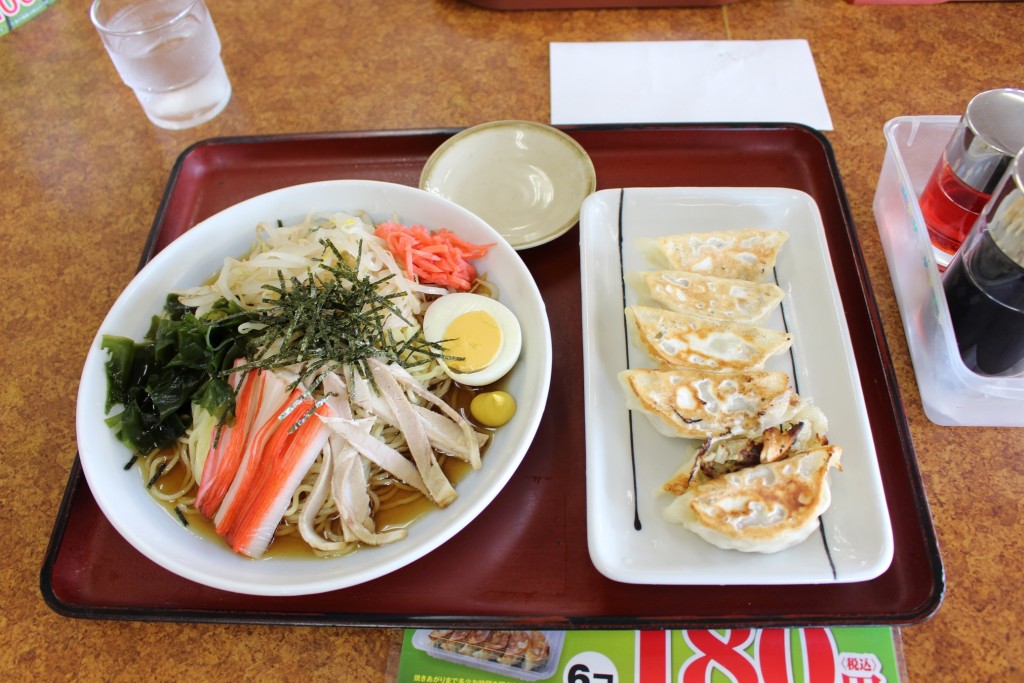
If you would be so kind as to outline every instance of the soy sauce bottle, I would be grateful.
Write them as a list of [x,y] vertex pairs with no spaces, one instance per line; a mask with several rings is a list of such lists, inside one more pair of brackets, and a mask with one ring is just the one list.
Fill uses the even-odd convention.
[[942,281],[959,349],[965,364],[975,372],[985,375],[1014,375],[1024,367],[1024,341],[1024,151],[1016,157],[962,246],[957,252],[945,273]]

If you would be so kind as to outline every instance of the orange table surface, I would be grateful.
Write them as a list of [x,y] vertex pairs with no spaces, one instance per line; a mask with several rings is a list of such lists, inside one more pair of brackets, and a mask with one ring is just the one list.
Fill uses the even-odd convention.
[[48,610],[39,593],[39,570],[75,451],[75,394],[86,349],[106,310],[132,276],[171,168],[181,151],[194,142],[213,136],[459,127],[506,117],[549,121],[548,43],[555,41],[808,39],[836,129],[829,132],[880,309],[948,574],[946,600],[933,619],[901,630],[910,680],[1012,680],[1021,675],[1024,643],[1016,618],[1024,609],[1024,588],[1015,577],[1024,557],[1021,492],[1024,488],[1024,432],[1018,429],[938,427],[924,416],[871,206],[885,148],[881,126],[896,115],[960,113],[972,95],[993,87],[1024,86],[1024,3],[976,2],[897,6],[854,5],[838,0],[749,0],[706,8],[496,11],[453,0],[334,2],[208,0],[224,46],[224,60],[235,92],[221,116],[195,129],[172,133],[150,125],[130,90],[121,84],[80,0],[63,0],[0,39],[0,169],[0,265],[7,287],[1,313],[3,390],[0,394],[0,507],[8,527],[0,566],[0,678],[7,680],[223,680],[231,678],[385,681],[397,630],[68,620]]

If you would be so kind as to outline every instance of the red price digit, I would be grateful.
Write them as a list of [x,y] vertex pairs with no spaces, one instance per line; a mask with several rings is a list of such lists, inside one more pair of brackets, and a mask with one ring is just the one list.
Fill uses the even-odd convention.
[[680,679],[681,683],[704,683],[710,679],[711,672],[715,667],[732,678],[735,683],[758,683],[759,679],[757,670],[751,658],[744,650],[752,641],[754,632],[750,629],[727,630],[723,639],[716,631],[686,631],[683,635],[696,654],[683,664]]
[[758,663],[762,676],[762,683],[788,683],[793,680],[793,667],[790,658],[790,644],[789,640],[791,633],[800,633],[803,656],[804,683],[834,683],[836,676],[836,646],[829,630],[821,628],[809,628],[798,631],[790,631],[783,629],[767,629],[759,633],[756,649]]
[[826,682],[830,683],[836,679],[836,671],[837,649],[831,633],[828,629],[820,628],[809,628],[801,631],[805,661],[805,678],[811,683]]
[[789,683],[791,679],[792,669],[790,657],[788,631],[784,629],[766,629],[759,634],[757,648],[756,646],[759,667],[763,676],[763,683]]

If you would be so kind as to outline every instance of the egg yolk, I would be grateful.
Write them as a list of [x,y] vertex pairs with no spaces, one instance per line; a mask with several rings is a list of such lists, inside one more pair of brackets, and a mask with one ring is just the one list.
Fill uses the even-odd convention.
[[516,412],[516,403],[513,397],[505,391],[493,391],[479,394],[473,398],[470,404],[470,414],[481,424],[488,427],[500,427],[509,422]]
[[503,332],[497,321],[486,311],[471,311],[458,316],[448,326],[445,332],[444,350],[446,355],[461,359],[447,361],[448,367],[454,371],[463,374],[479,371],[492,363],[501,350],[503,343]]

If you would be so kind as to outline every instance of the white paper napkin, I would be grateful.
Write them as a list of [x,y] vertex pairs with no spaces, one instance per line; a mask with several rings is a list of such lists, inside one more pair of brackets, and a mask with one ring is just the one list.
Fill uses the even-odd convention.
[[629,123],[780,122],[802,123],[820,130],[832,130],[832,122],[807,40],[775,40],[767,41],[701,41],[550,43],[551,119],[552,124]]

